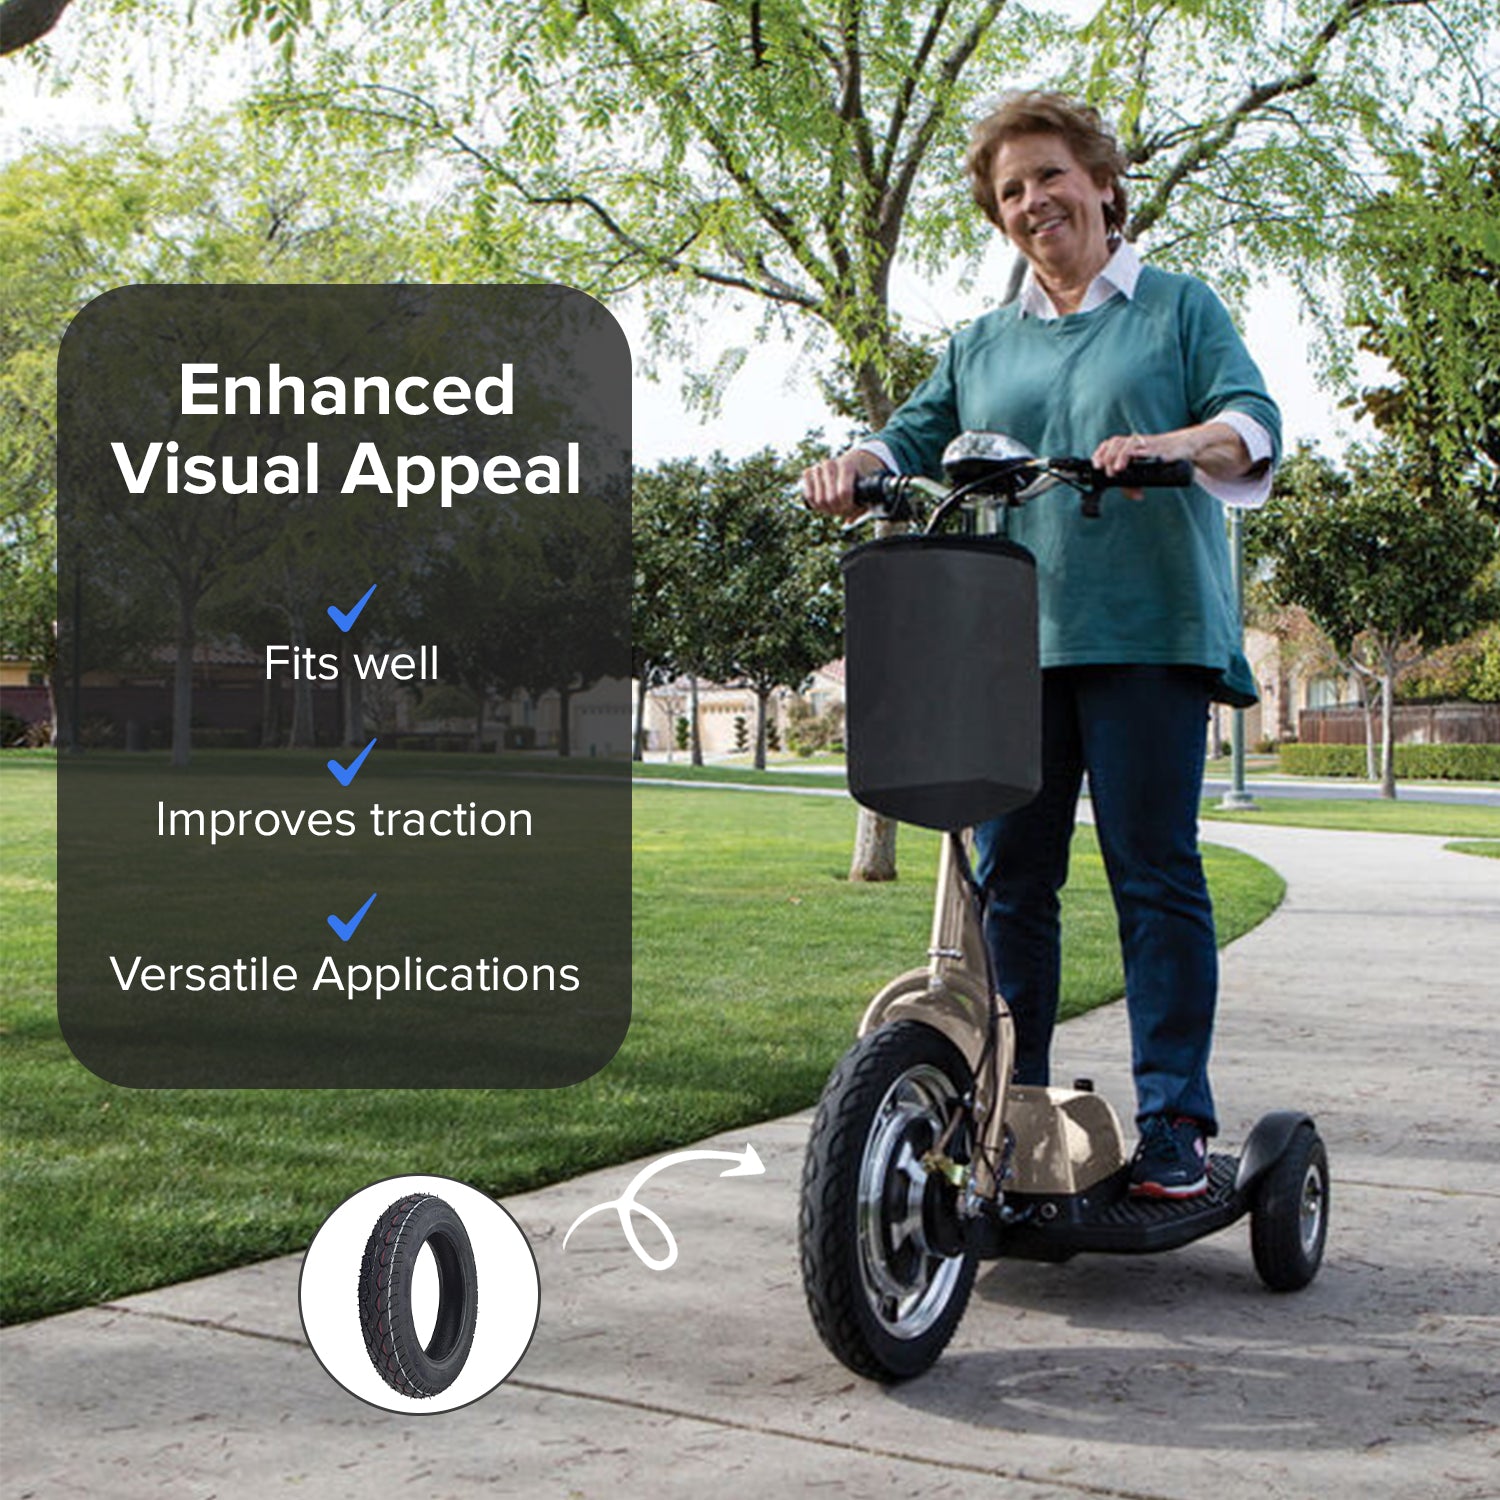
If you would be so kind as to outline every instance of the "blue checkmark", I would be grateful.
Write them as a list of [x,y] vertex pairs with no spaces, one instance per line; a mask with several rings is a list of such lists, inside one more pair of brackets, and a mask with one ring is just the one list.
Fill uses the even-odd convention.
[[361,923],[365,915],[376,898],[377,893],[372,893],[362,907],[346,923],[335,914],[330,914],[327,918],[328,923],[341,940],[347,942]]
[[342,786],[348,787],[358,774],[377,741],[373,738],[350,765],[346,768],[335,760],[328,760],[327,765],[328,770]]
[[345,613],[333,605],[327,606],[327,613],[342,632],[347,632],[356,621],[378,585],[372,585],[349,612]]

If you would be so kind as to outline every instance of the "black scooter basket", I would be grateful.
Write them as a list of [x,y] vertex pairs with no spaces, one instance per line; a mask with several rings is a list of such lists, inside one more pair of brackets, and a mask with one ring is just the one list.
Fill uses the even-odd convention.
[[848,771],[851,794],[863,805],[893,819],[941,830],[966,828],[1025,804],[1040,788],[1040,699],[1035,562],[1028,550],[1002,538],[913,534],[875,540],[844,555]]

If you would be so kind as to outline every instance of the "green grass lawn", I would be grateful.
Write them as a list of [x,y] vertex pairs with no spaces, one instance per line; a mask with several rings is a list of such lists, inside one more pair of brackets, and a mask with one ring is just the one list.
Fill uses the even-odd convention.
[[1446,849],[1455,852],[1489,858],[1500,858],[1500,839],[1477,841],[1457,841],[1445,845]]
[[773,765],[764,771],[758,771],[748,764],[721,762],[695,767],[685,759],[681,761],[634,763],[631,773],[636,780],[666,780],[747,785],[787,786],[841,789],[847,785],[842,759],[803,763],[800,769]]
[[1204,818],[1339,830],[1420,834],[1456,838],[1500,837],[1500,809],[1479,805],[1387,800],[1378,798],[1316,799],[1262,797],[1257,793],[1255,810],[1222,811],[1214,799],[1205,800],[1201,811]]
[[[619,1055],[594,1078],[571,1088],[535,1091],[136,1091],[108,1084],[76,1063],[60,1038],[55,1013],[53,762],[9,751],[0,760],[4,853],[0,874],[0,959],[7,981],[0,1003],[4,1050],[3,1183],[12,1236],[0,1273],[0,1308],[7,1322],[31,1318],[300,1248],[343,1198],[377,1179],[410,1172],[447,1174],[501,1197],[812,1104],[870,994],[895,973],[924,962],[936,837],[903,830],[899,883],[864,887],[845,881],[855,814],[847,800],[638,786],[634,795],[634,1022]],[[1065,1008],[1072,1014],[1117,995],[1120,985],[1113,920],[1092,835],[1080,832],[1065,910]],[[1283,884],[1269,869],[1231,851],[1206,851],[1224,940],[1259,922],[1280,900]],[[453,774],[453,757],[432,756],[435,772]]]

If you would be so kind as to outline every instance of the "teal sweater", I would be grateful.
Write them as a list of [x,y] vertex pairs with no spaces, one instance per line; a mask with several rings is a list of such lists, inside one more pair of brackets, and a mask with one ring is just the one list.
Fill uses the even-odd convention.
[[[1021,316],[1015,304],[985,314],[953,336],[937,367],[880,433],[902,471],[939,477],[941,452],[953,435],[973,430],[1007,433],[1041,456],[1088,456],[1105,437],[1128,432],[1157,433],[1203,422],[1229,410],[1244,412],[1266,428],[1279,454],[1280,415],[1222,304],[1201,281],[1144,266],[1132,300],[1119,293],[1095,310],[1050,321]],[[1114,489],[1105,495],[1100,518],[1083,518],[1074,492],[1055,488],[1010,514],[1010,535],[1033,552],[1038,564],[1042,666],[1191,663],[1213,673],[1219,699],[1244,707],[1256,700],[1256,686],[1241,651],[1222,505],[1200,487],[1151,491],[1138,503]]]

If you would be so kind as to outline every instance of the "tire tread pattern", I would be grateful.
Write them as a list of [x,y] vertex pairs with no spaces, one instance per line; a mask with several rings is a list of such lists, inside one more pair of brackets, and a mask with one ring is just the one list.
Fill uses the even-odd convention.
[[[1264,1285],[1274,1292],[1300,1291],[1314,1279],[1320,1264],[1327,1232],[1330,1192],[1326,1149],[1312,1125],[1301,1126],[1283,1154],[1260,1183],[1251,1217],[1252,1259]],[[1321,1180],[1323,1218],[1320,1238],[1311,1255],[1301,1242],[1300,1219],[1303,1188],[1307,1173],[1315,1167]]]
[[830,1075],[817,1110],[805,1156],[799,1222],[799,1244],[804,1287],[815,1328],[828,1349],[853,1372],[883,1382],[909,1378],[931,1367],[949,1341],[965,1308],[977,1267],[972,1252],[942,1318],[922,1337],[905,1343],[872,1328],[862,1291],[856,1224],[857,1171],[874,1113],[897,1076],[916,1061],[932,1061],[944,1069],[960,1093],[968,1087],[970,1073],[966,1060],[943,1035],[919,1022],[901,1021],[877,1029],[847,1052]]
[[[431,1217],[431,1208],[447,1211],[457,1225],[457,1216],[441,1197],[420,1193],[405,1196],[387,1208],[373,1227],[361,1263],[358,1290],[359,1317],[369,1360],[385,1382],[402,1395],[424,1399],[440,1393],[457,1375],[458,1367],[434,1378],[414,1325],[410,1303],[411,1270],[427,1237],[420,1229],[420,1221]],[[468,1351],[466,1340],[457,1360],[459,1368]],[[472,1282],[465,1290],[466,1298],[474,1299]],[[469,1340],[472,1336],[473,1309],[469,1313]]]

